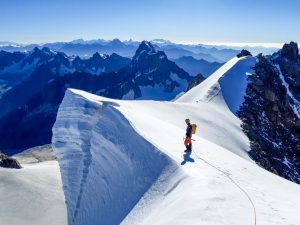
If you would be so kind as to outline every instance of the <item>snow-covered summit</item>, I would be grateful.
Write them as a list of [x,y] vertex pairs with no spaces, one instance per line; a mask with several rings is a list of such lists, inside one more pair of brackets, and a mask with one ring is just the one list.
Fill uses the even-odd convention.
[[[300,191],[299,186],[264,170],[253,163],[246,154],[250,144],[241,129],[239,121],[222,102],[172,102],[115,100],[97,96],[80,90],[69,89],[66,93],[58,113],[56,122],[53,128],[53,146],[60,165],[68,213],[68,225],[87,224],[181,224],[228,224],[232,225],[275,224],[297,224],[298,218]],[[193,136],[193,152],[191,156],[183,155],[184,148],[182,138],[185,132],[185,118],[190,118],[192,122],[198,124],[197,134]]]
[[256,58],[251,56],[245,56],[240,58],[234,57],[215,72],[200,84],[183,95],[177,99],[177,102],[197,102],[224,101],[232,112],[235,114],[243,102],[246,89],[247,85],[247,75],[254,73],[252,69],[256,62]]

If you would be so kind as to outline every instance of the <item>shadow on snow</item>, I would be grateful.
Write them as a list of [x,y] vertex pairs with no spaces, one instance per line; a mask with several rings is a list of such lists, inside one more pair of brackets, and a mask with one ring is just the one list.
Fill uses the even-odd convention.
[[186,162],[192,162],[192,163],[196,161],[192,158],[191,158],[189,153],[185,153],[183,156],[183,161],[181,162],[181,166],[182,165],[186,164]]

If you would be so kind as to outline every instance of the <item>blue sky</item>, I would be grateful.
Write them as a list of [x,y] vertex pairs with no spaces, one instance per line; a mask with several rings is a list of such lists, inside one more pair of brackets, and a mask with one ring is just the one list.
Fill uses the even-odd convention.
[[281,43],[293,40],[300,42],[300,31],[299,27],[300,17],[300,1],[295,0],[166,0],[37,0],[0,0],[0,41],[13,41],[21,43],[35,43],[61,41],[68,41],[79,38],[90,39],[95,39],[99,38],[108,39],[118,38],[122,40],[131,38],[135,40],[162,38],[178,42],[233,42]]

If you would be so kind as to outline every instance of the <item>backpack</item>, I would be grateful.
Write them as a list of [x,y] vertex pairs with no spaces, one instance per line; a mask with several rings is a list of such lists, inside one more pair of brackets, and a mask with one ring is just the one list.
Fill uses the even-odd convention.
[[196,124],[192,124],[192,134],[195,134],[196,133],[197,125]]

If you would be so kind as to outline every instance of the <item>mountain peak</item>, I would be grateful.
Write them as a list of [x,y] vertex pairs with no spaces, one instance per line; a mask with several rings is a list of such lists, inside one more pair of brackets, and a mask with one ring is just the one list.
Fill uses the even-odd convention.
[[85,43],[84,39],[80,38],[78,39],[74,39],[76,40],[71,41],[71,43],[76,44],[84,44]]
[[111,41],[111,45],[118,46],[122,46],[125,44],[123,42],[116,38]]
[[100,52],[97,52],[93,54],[92,58],[95,59],[103,59],[99,53]]
[[96,54],[95,52],[91,58],[99,60],[103,60],[107,58],[109,58],[109,54],[104,54],[106,53],[102,54],[98,53],[100,52],[96,52]]
[[144,40],[145,41],[142,41],[139,47],[140,48],[142,48],[142,50],[146,50],[147,52],[150,51],[155,51],[155,49],[152,44],[148,41]]
[[34,47],[32,51],[34,53],[41,52],[41,49],[37,47]]
[[296,60],[298,58],[299,54],[298,44],[295,42],[291,41],[288,45],[288,43],[284,44],[283,49],[282,47],[281,52],[282,56],[283,56],[291,60]]
[[56,55],[57,53],[51,50],[50,48],[46,47],[41,48],[35,47],[34,48],[30,53],[29,55],[32,57],[48,57]]
[[250,57],[241,58],[235,57],[226,63],[206,79],[198,85],[190,90],[179,98],[178,97],[177,102],[191,102],[212,101],[219,98],[223,99],[232,113],[236,113],[239,108],[243,102],[246,91],[247,83],[247,74],[250,73],[250,74],[254,73],[253,68],[256,63],[256,58],[249,56]]
[[134,58],[134,59],[138,57],[138,56],[144,52],[149,53],[155,53],[156,51],[152,44],[149,42],[144,40],[144,41],[141,42],[137,50],[136,51]]

